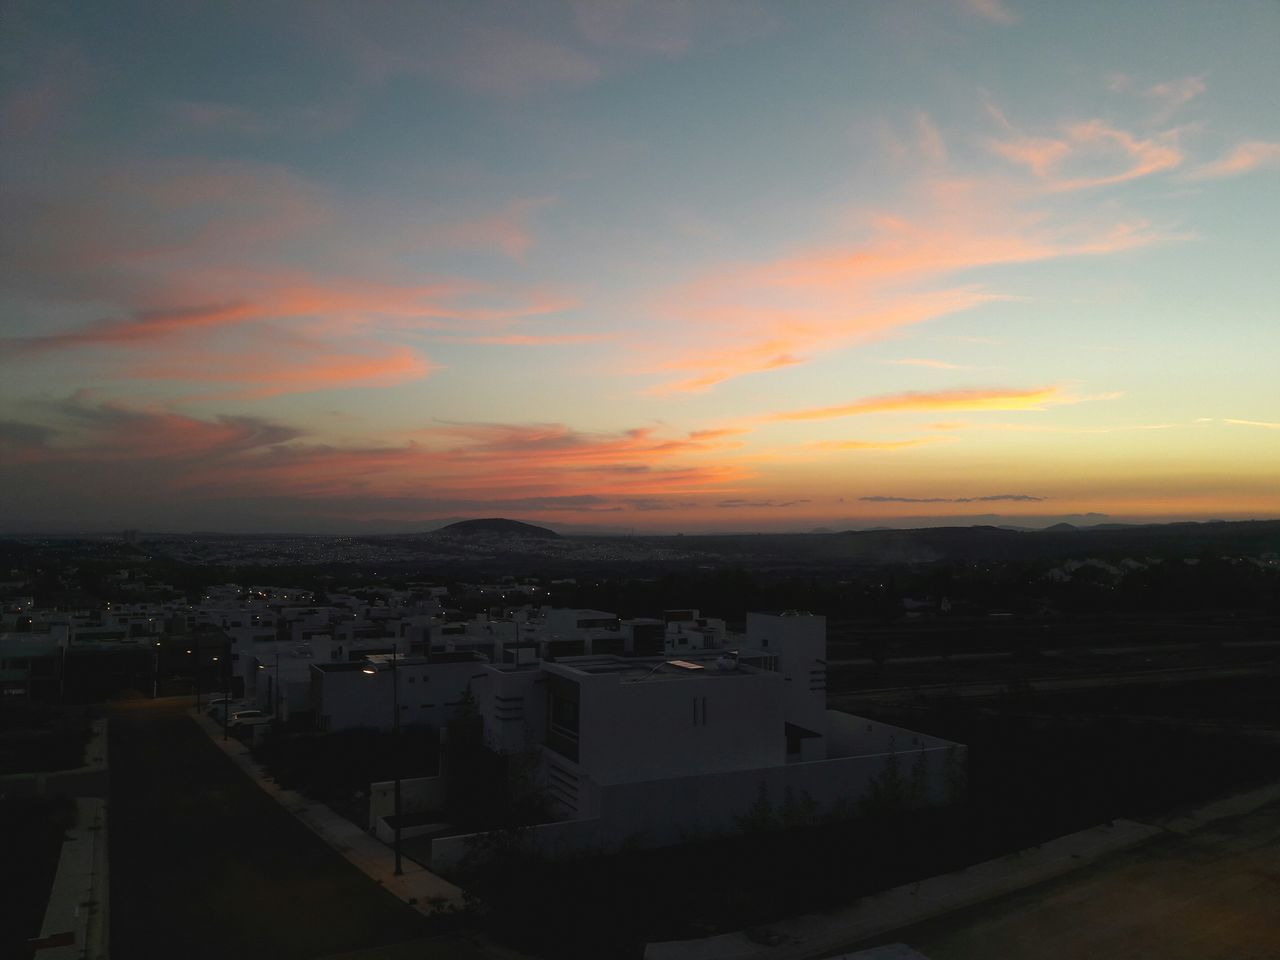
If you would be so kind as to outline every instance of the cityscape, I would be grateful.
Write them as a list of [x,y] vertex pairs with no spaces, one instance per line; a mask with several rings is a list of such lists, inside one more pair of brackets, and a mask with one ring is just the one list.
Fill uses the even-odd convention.
[[1280,211],[1280,7],[1273,2],[1118,4],[1037,0],[408,0],[77,4],[68,0],[5,0],[0,29],[0,842],[0,956],[29,960],[980,960],[1220,960],[1280,956],[1280,299],[1273,224]]

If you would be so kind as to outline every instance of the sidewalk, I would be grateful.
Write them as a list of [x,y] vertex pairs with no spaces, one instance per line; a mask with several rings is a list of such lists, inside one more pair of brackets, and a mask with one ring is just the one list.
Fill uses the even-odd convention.
[[76,798],[76,823],[69,831],[64,843],[38,941],[32,943],[34,956],[40,960],[105,960],[108,956],[108,895],[106,802],[98,798]]
[[234,737],[224,740],[222,726],[203,714],[192,710],[189,715],[246,775],[284,808],[356,867],[399,899],[427,916],[464,905],[462,890],[411,860],[403,858],[403,875],[394,875],[394,852],[362,829],[321,804],[312,803],[299,793],[281,788],[253,759],[249,749]]
[[860,899],[848,907],[824,915],[806,915],[771,924],[766,931],[753,931],[757,938],[771,940],[772,946],[758,942],[743,931],[696,940],[649,943],[644,960],[801,960],[833,954],[840,949],[943,914],[1011,893],[1071,872],[1117,852],[1132,848],[1167,833],[1186,833],[1219,820],[1243,815],[1280,800],[1280,783],[1211,803],[1187,815],[1148,823],[1120,820],[1052,840],[1042,845]]

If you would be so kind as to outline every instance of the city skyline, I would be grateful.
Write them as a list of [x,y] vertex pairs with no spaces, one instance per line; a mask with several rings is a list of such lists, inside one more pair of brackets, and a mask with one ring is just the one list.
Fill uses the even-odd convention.
[[111,529],[333,532],[402,531],[464,517],[509,516],[555,528],[716,531],[999,521],[1013,523],[1280,518],[1280,350],[1273,222],[1280,209],[1280,117],[1271,104],[1280,9],[1269,3],[1132,5],[942,0],[923,4],[640,3],[171,5],[10,4],[2,44],[0,185],[6,229],[0,252],[0,512],[9,531]]

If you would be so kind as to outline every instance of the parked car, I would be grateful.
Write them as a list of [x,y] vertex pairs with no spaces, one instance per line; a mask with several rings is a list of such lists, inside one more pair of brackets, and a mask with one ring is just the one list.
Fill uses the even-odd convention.
[[224,698],[214,698],[205,705],[205,714],[221,723],[224,712],[229,710],[233,713],[237,711],[248,707],[250,701]]
[[260,710],[251,709],[236,711],[231,714],[227,726],[231,728],[268,724],[273,720],[272,715]]

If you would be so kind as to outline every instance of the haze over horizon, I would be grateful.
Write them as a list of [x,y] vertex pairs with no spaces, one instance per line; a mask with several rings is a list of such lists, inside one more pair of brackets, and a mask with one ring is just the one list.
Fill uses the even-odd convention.
[[206,530],[358,533],[423,529],[463,517],[510,517],[556,529],[610,528],[662,533],[993,523],[1024,526],[1280,517],[1280,288],[1274,231],[1280,209],[1279,6],[1270,2],[1125,4],[968,0],[899,4],[586,0],[582,2],[359,5],[319,1],[268,5],[8,3],[0,48],[0,527],[7,531]]

